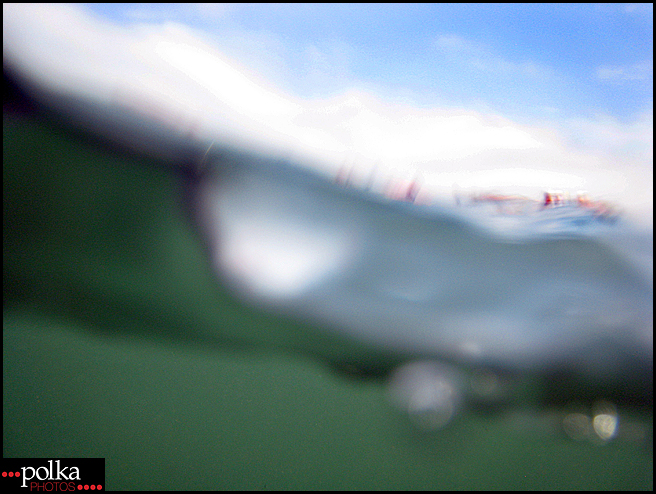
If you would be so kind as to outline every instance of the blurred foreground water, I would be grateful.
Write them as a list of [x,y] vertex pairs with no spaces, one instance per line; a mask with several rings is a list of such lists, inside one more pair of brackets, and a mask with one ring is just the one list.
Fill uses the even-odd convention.
[[[434,359],[454,363],[462,370],[498,369],[504,372],[538,374],[545,378],[561,372],[580,382],[593,382],[601,391],[607,386],[625,387],[623,393],[651,396],[653,354],[653,233],[638,229],[619,218],[605,218],[578,207],[536,208],[515,216],[480,207],[445,204],[420,205],[392,200],[361,190],[345,189],[323,177],[286,164],[252,156],[220,152],[206,157],[191,186],[191,207],[203,232],[216,274],[250,303],[341,333],[380,350],[404,355],[406,359]],[[431,384],[421,372],[416,382],[425,382],[433,396],[423,405],[456,409],[467,390],[452,371],[434,372],[437,380],[448,384]],[[420,396],[423,386],[412,382],[410,366],[393,387],[417,387]],[[396,401],[402,401],[408,390],[395,390]]]
[[[624,356],[608,368],[589,354],[589,367],[570,355],[560,360],[547,351],[543,365],[520,367],[513,360],[487,365],[467,354],[445,355],[430,349],[417,351],[412,340],[401,350],[377,340],[377,334],[359,337],[356,326],[311,324],[307,307],[293,318],[293,300],[304,296],[288,288],[302,279],[298,266],[286,279],[287,290],[272,299],[270,290],[251,291],[246,283],[251,277],[235,278],[214,254],[220,277],[212,269],[208,238],[204,252],[180,207],[181,176],[148,159],[136,158],[102,142],[31,116],[4,114],[4,249],[3,272],[4,312],[4,452],[6,456],[106,456],[109,485],[119,488],[311,487],[452,487],[649,487],[651,483],[651,366],[639,349],[634,362]],[[419,301],[390,295],[389,290],[371,297],[394,300],[408,315]],[[178,465],[193,476],[173,475],[162,465]],[[269,288],[282,274],[264,272]],[[390,414],[389,401],[404,412],[398,419]],[[258,465],[258,472],[243,476],[244,465]],[[622,337],[607,329],[610,338],[622,344]],[[393,205],[394,214],[413,205]],[[320,282],[304,293],[320,293]],[[611,346],[605,354],[623,352]],[[361,194],[342,190],[337,195]]]

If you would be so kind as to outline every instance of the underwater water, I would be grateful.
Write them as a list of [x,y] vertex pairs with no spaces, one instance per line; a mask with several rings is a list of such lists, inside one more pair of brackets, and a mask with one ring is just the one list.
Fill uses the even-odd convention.
[[[106,457],[108,488],[405,488],[652,488],[653,316],[653,234],[617,217],[612,222],[576,208],[531,209],[515,215],[503,214],[493,206],[442,202],[415,205],[335,183],[334,178],[307,171],[304,163],[264,155],[220,139],[212,147],[166,124],[167,110],[144,115],[149,105],[108,105],[75,92],[73,85],[52,88],[34,62],[26,72],[9,70],[4,83],[25,90],[27,111],[6,111],[3,125],[3,453],[5,457]],[[65,76],[69,67],[53,56]]]
[[[90,456],[107,458],[107,488],[328,487],[569,487],[651,485],[651,345],[640,346],[641,326],[628,324],[652,316],[646,298],[649,251],[629,229],[611,227],[636,244],[569,236],[533,243],[492,234],[465,213],[452,207],[436,211],[336,186],[329,180],[285,165],[264,167],[248,160],[242,170],[224,162],[225,181],[193,180],[186,208],[203,198],[204,206],[190,210],[198,228],[193,228],[180,203],[184,173],[149,158],[141,158],[69,128],[68,121],[49,121],[8,113],[4,122],[4,345],[4,455],[9,457]],[[616,324],[604,310],[590,318],[599,326],[582,333],[588,360],[575,359],[558,341],[541,348],[548,334],[528,335],[508,353],[493,340],[504,337],[502,323],[464,326],[462,314],[474,306],[486,314],[495,303],[468,275],[477,272],[502,274],[481,262],[469,269],[464,241],[473,241],[473,251],[492,245],[493,261],[513,267],[510,251],[529,261],[538,251],[554,263],[555,272],[582,285],[554,316],[577,325],[576,300],[593,300],[627,287]],[[422,250],[439,249],[452,260],[462,255],[462,275],[448,320],[431,314],[439,304],[449,308],[447,282],[439,276],[432,287],[428,274],[458,272]],[[499,300],[521,298],[509,315],[530,322],[539,298],[507,285],[499,290]],[[466,350],[453,332],[440,344],[439,332],[448,322],[469,331],[469,337],[492,342],[488,355]],[[515,265],[513,272],[527,292],[534,282]],[[557,285],[553,294],[545,293],[547,307],[559,308]],[[341,307],[340,288],[360,298]],[[550,274],[539,263],[532,272]],[[595,359],[595,346],[607,355]],[[397,418],[390,403],[403,411]]]

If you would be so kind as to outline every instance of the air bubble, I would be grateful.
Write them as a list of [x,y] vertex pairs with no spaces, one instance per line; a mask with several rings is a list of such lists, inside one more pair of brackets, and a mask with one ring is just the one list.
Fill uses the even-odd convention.
[[420,429],[426,431],[434,431],[444,427],[456,416],[461,404],[461,378],[458,372],[450,366],[433,361],[411,362],[399,368],[392,374],[389,384],[390,399],[398,409],[407,414],[410,420]]

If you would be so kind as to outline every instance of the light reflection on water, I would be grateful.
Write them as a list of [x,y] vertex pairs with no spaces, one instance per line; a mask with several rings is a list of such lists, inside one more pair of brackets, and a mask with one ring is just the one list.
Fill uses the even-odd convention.
[[415,362],[402,366],[394,371],[389,381],[389,392],[392,403],[402,411],[406,413],[412,422],[421,430],[430,431],[440,429],[449,423],[459,410],[462,400],[462,385],[463,377],[455,368],[446,365],[428,361],[429,362]]
[[[445,205],[422,206],[389,200],[363,191],[343,189],[322,177],[283,163],[260,158],[233,158],[229,154],[215,157],[213,166],[195,185],[195,204],[201,232],[210,239],[210,252],[217,275],[250,304],[301,318],[327,330],[337,331],[374,348],[407,354],[407,363],[392,373],[389,383],[391,400],[422,430],[438,430],[449,424],[463,407],[495,407],[513,399],[515,383],[504,374],[547,376],[560,368],[597,382],[649,379],[653,358],[653,276],[647,272],[653,250],[650,233],[633,232],[631,225],[618,221],[576,228],[563,212],[549,216],[550,229],[528,228],[538,220],[526,217],[518,228],[489,229],[482,212],[462,214],[459,208]],[[593,438],[604,443],[618,436],[619,418],[614,409],[595,409],[595,414],[568,414],[560,425],[571,439]]]
[[563,429],[567,436],[577,441],[589,441],[596,444],[603,444],[622,435],[623,439],[631,441],[640,440],[640,434],[636,434],[635,424],[628,421],[626,435],[623,430],[624,425],[620,421],[620,417],[614,404],[605,400],[599,400],[593,404],[590,410],[584,410],[566,414],[562,421]]
[[[433,361],[416,361],[397,368],[391,375],[388,385],[389,399],[393,406],[419,430],[425,433],[436,432],[448,426],[462,409],[479,404],[481,399],[499,396],[501,379],[492,371],[479,369],[472,372],[468,381],[463,372],[452,366]],[[518,409],[499,408],[500,413],[506,417],[511,429],[539,437],[543,436],[552,437],[562,434],[574,441],[598,445],[603,445],[615,440],[632,444],[646,446],[649,435],[649,427],[642,421],[626,416],[621,419],[615,404],[607,400],[598,400],[589,407],[574,402],[560,410],[551,408],[542,410],[521,405]]]

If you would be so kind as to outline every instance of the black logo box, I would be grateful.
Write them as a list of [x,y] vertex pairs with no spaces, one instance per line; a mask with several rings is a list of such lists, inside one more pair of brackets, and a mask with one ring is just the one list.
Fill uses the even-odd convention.
[[[99,486],[105,491],[105,458],[2,458],[2,475],[0,483],[3,487],[22,487],[25,482],[28,491],[32,482],[36,482],[41,484],[49,482],[58,483],[72,483],[76,485]],[[19,477],[15,476],[18,471]]]

